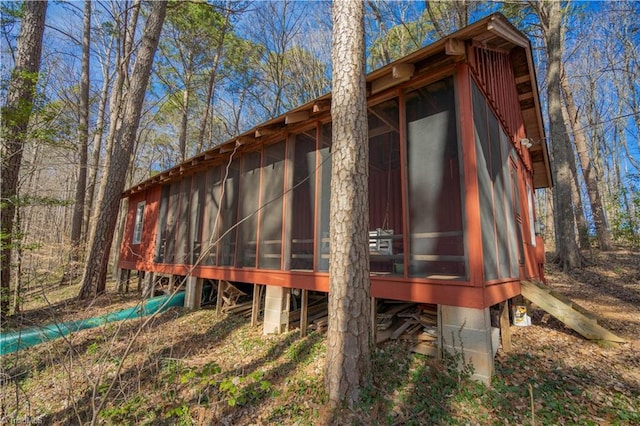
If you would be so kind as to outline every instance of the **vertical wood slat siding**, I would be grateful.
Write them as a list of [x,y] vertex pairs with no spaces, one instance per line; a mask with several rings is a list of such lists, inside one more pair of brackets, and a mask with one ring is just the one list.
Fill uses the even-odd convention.
[[485,48],[478,46],[473,46],[472,50],[473,54],[470,62],[471,68],[487,98],[504,126],[508,134],[513,136],[512,140],[528,172],[532,172],[532,165],[529,151],[521,146],[520,140],[526,137],[524,122],[520,110],[520,104],[515,82],[515,78],[509,53]]
[[[120,249],[120,261],[135,262],[140,265],[151,264],[154,254],[158,218],[161,187],[158,186],[148,191],[137,194],[129,198],[129,202],[127,210],[125,226],[122,243]],[[145,201],[142,234],[140,244],[132,244],[133,233],[135,224],[136,209],[139,202]]]

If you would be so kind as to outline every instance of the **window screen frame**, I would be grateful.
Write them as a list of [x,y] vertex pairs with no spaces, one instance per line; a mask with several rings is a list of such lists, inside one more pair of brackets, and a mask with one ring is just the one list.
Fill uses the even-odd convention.
[[141,244],[142,240],[143,231],[144,225],[144,214],[146,205],[146,201],[144,200],[137,203],[136,206],[133,231],[132,236],[132,244],[137,245]]

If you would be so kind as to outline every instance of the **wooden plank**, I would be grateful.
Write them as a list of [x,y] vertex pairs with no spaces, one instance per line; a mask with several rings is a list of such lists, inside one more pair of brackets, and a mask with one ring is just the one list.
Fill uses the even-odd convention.
[[385,312],[378,313],[378,317],[386,318],[387,317],[392,317],[396,315],[398,313],[402,311],[415,305],[415,303],[402,303],[400,304],[394,304],[394,306],[384,311]]
[[435,357],[437,357],[438,353],[438,348],[432,344],[424,342],[423,342],[416,345],[412,348],[412,352],[418,353],[424,355]]
[[331,102],[330,100],[321,100],[314,103],[312,111],[313,113],[317,113],[321,112],[328,111],[330,110]]
[[308,290],[302,288],[301,299],[300,322],[300,333],[301,337],[305,337],[307,333],[308,317]]
[[258,284],[254,284],[253,298],[252,302],[251,315],[251,326],[254,327],[258,324],[258,318],[260,309],[261,289],[262,286]]
[[285,124],[292,124],[304,121],[308,119],[310,114],[308,110],[303,110],[299,111],[293,112],[287,114],[285,117]]
[[606,340],[616,342],[624,342],[626,341],[599,325],[594,321],[545,290],[532,282],[522,280],[521,285],[522,296],[534,303],[539,307],[553,316],[581,335],[591,340]]
[[370,325],[371,341],[376,343],[377,335],[377,299],[374,297],[370,297]]
[[397,339],[410,327],[416,324],[416,322],[412,320],[407,320],[397,328],[395,329],[391,335],[391,339]]
[[506,353],[512,352],[511,338],[511,334],[509,314],[509,304],[508,300],[501,303],[500,308],[500,332],[501,336],[502,350]]

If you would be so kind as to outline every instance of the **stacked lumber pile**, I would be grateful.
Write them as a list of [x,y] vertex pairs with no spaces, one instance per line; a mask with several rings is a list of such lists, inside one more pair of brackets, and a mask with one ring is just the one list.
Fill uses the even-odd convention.
[[251,301],[241,303],[236,303],[232,305],[223,305],[222,312],[226,314],[231,314],[240,315],[246,318],[251,318],[251,313],[253,302]]
[[[310,295],[307,314],[308,329],[317,331],[324,334],[327,330],[328,324],[328,314],[327,299],[325,295]],[[291,311],[289,315],[290,323],[290,328],[296,328],[300,326],[300,321],[301,309],[296,309],[298,310]]]
[[377,323],[377,344],[390,339],[395,340],[402,340],[414,343],[412,351],[426,355],[437,356],[437,309],[435,305],[430,305],[389,301],[384,301],[378,305]]

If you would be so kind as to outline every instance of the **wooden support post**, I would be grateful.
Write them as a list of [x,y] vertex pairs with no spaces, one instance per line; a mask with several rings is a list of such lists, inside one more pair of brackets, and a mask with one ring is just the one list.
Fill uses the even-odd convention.
[[289,318],[291,302],[291,289],[286,289],[286,291],[283,309],[282,316],[281,320],[284,326],[284,332],[288,332],[289,330],[290,320]]
[[301,302],[300,325],[300,333],[301,337],[305,337],[307,333],[308,317],[308,290],[303,289],[301,295]]
[[119,273],[117,275],[117,290],[120,294],[121,293],[123,292],[124,284],[126,277],[127,269],[119,269]]
[[154,284],[154,276],[153,272],[149,271],[145,273],[145,281],[142,296],[145,299],[153,296]]
[[511,337],[511,327],[509,315],[509,301],[507,300],[500,304],[500,332],[501,336],[502,350],[506,353],[512,352]]
[[145,275],[145,271],[138,271],[137,288],[136,292],[140,293],[142,286],[142,282]]
[[253,327],[257,326],[261,302],[261,288],[262,286],[258,284],[254,284],[253,298],[252,309],[251,322],[251,326]]
[[184,308],[195,309],[199,309],[201,305],[202,299],[202,292],[204,280],[201,278],[193,276],[189,276],[186,280],[186,284],[184,304]]
[[125,283],[125,293],[128,293],[129,291],[131,275],[131,270],[127,270],[126,274]]
[[216,315],[218,316],[222,313],[223,297],[224,281],[222,280],[218,280],[217,292],[216,307]]
[[371,320],[371,341],[374,346],[376,344],[377,332],[377,300],[375,297],[371,297],[370,311],[371,315],[370,322]]
[[173,293],[174,289],[174,275],[169,275],[169,293]]

